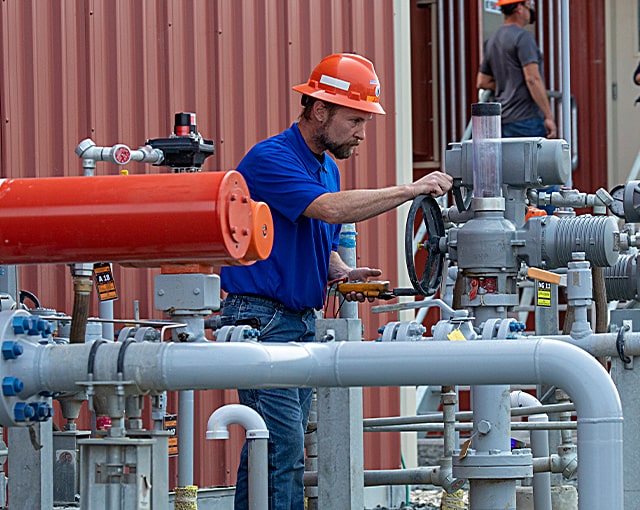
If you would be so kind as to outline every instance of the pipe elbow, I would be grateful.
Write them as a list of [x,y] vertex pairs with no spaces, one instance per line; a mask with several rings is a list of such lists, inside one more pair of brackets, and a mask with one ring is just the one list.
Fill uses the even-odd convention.
[[246,439],[267,439],[269,435],[266,425],[262,417],[254,410],[246,406],[238,404],[230,404],[217,409],[210,416],[207,424],[206,439],[229,439],[228,426],[232,424],[238,424],[246,428]]
[[443,465],[434,468],[432,472],[432,483],[443,488],[448,493],[454,492],[462,487],[465,483],[465,479],[457,478],[452,475],[452,465],[445,466]]

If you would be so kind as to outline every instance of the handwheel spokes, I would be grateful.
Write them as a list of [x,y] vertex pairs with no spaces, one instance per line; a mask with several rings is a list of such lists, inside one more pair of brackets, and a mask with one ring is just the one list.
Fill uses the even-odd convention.
[[[429,296],[434,294],[440,286],[444,264],[444,253],[440,248],[440,243],[445,234],[441,211],[435,199],[427,195],[419,195],[412,203],[407,219],[405,234],[405,257],[410,280],[417,293],[424,296]],[[426,232],[426,240],[421,246],[426,253],[426,262],[421,277],[418,276],[415,265],[414,250],[414,229],[418,211],[421,211]]]

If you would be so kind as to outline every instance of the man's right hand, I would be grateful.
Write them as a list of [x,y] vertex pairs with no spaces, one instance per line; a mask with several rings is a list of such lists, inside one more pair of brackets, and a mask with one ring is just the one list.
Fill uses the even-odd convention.
[[547,139],[554,139],[558,137],[557,128],[556,124],[554,120],[550,118],[548,118],[544,120],[544,124],[546,131],[547,135],[546,136]]
[[414,198],[419,195],[426,194],[436,197],[442,196],[452,188],[453,178],[445,173],[438,171],[434,171],[414,182],[411,186]]

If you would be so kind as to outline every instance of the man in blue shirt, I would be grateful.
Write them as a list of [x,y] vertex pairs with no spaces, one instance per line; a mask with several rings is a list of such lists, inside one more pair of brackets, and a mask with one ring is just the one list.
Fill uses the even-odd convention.
[[[411,184],[378,189],[341,191],[338,167],[327,151],[338,159],[347,159],[365,137],[365,125],[377,114],[385,113],[379,103],[380,85],[372,63],[357,54],[336,54],[325,57],[312,72],[307,83],[292,88],[302,94],[303,110],[298,120],[287,130],[255,145],[242,160],[237,169],[245,178],[253,200],[267,203],[272,213],[274,225],[274,245],[269,257],[252,265],[225,267],[221,273],[222,288],[228,293],[221,312],[223,324],[233,324],[239,320],[257,318],[260,322],[260,340],[266,342],[313,341],[315,334],[315,310],[323,307],[328,281],[345,277],[353,281],[363,281],[381,274],[380,269],[349,268],[337,253],[341,224],[361,221],[390,210],[422,194],[442,195],[452,187],[452,177],[440,172],[433,172]],[[312,390],[308,388],[285,388],[266,390],[238,390],[240,402],[256,410],[265,420],[269,433],[269,510],[304,510],[304,435],[308,418]],[[236,487],[235,510],[248,509],[247,444],[241,454]],[[345,299],[364,301],[363,294],[350,293]]]

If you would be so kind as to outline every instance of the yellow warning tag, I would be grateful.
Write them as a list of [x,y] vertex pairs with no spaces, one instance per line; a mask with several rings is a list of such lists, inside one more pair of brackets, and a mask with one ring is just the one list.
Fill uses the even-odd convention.
[[465,458],[471,444],[471,438],[469,438],[463,443],[458,459],[461,460]]
[[466,339],[463,334],[459,328],[455,328],[457,329],[452,330],[447,336],[450,341],[462,341],[466,340]]

